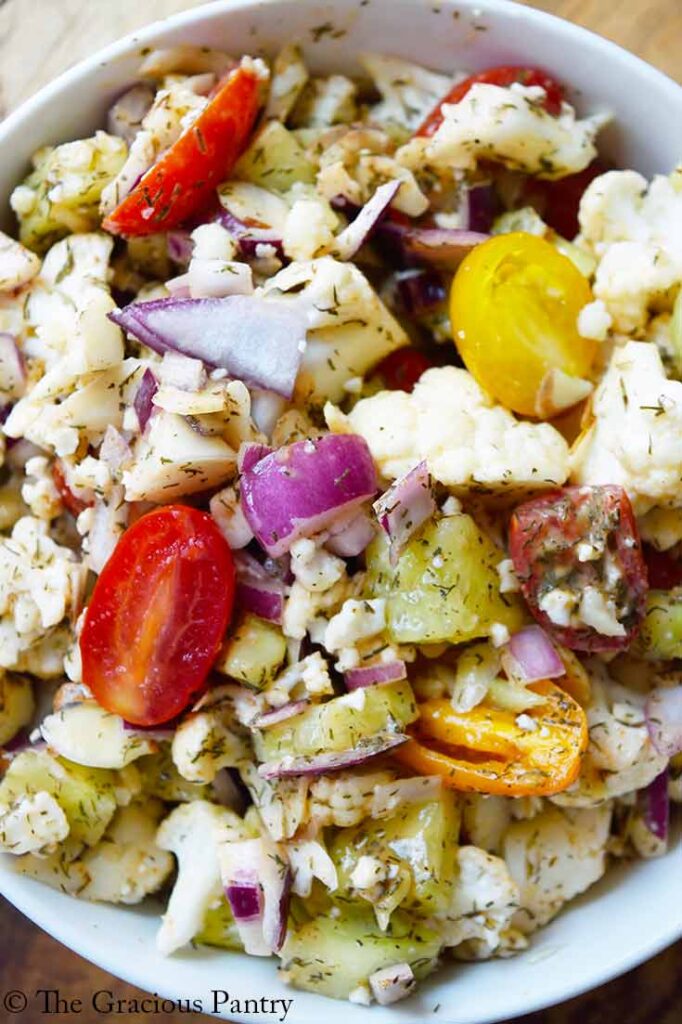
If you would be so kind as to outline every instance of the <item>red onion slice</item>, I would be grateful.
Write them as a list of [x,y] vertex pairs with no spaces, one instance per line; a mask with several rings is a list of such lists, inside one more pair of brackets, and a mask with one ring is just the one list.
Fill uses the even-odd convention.
[[153,398],[158,389],[158,384],[156,378],[150,369],[146,369],[143,375],[138,389],[134,399],[134,408],[137,415],[141,431],[143,432],[154,409]]
[[391,220],[386,219],[377,227],[377,235],[381,240],[385,252],[396,259],[401,264],[425,263],[431,266],[450,271],[456,270],[466,255],[477,245],[487,240],[490,236],[484,233],[458,229],[436,228],[420,228],[403,225]]
[[682,685],[668,688],[657,688],[651,691],[647,700],[645,708],[646,721],[650,739],[657,752],[666,757],[674,756],[682,751]]
[[187,267],[192,257],[194,245],[190,232],[181,229],[177,229],[168,232],[166,238],[167,250],[169,258],[175,263],[182,267]]
[[264,299],[253,295],[234,295],[229,297],[197,299],[168,298],[132,304],[108,314],[111,319],[150,348],[162,354],[170,350],[201,360],[210,366],[224,368],[232,376],[252,385],[274,391],[291,399],[306,339],[307,322],[305,313],[293,305]]
[[400,180],[393,180],[378,187],[372,196],[362,208],[355,218],[336,238],[334,244],[335,255],[338,259],[346,261],[352,259],[362,246],[370,239],[400,188],[401,184]]
[[272,574],[254,558],[245,551],[233,552],[237,579],[236,600],[239,607],[273,623],[280,624],[283,616],[285,584],[282,578]]
[[510,651],[516,663],[525,682],[530,683],[545,679],[553,679],[564,675],[566,671],[563,663],[550,639],[541,627],[537,625],[530,625],[513,634],[509,642]]
[[382,684],[407,678],[406,664],[400,660],[352,669],[344,673],[344,680],[347,690],[351,691],[373,685]]
[[247,259],[256,259],[261,257],[265,254],[258,247],[265,246],[271,247],[273,256],[283,261],[285,259],[282,239],[276,234],[272,228],[253,226],[240,219],[225,208],[221,208],[216,218],[229,232],[238,243],[241,255]]
[[250,728],[266,729],[287,720],[300,714],[307,709],[309,705],[309,701],[305,700],[300,700],[291,702],[280,707],[263,713],[257,716],[250,724]]
[[407,740],[409,736],[402,734],[384,734],[375,737],[365,745],[354,750],[338,752],[328,752],[315,755],[298,757],[288,756],[276,762],[267,762],[259,766],[259,774],[266,779],[286,778],[301,776],[316,776],[364,764],[373,758],[389,751]]
[[287,552],[297,538],[311,536],[324,530],[344,512],[373,496],[376,491],[376,474],[369,449],[364,439],[353,435],[327,435],[317,439],[301,441],[281,448],[262,459],[241,475],[241,498],[243,511],[256,538],[269,555],[276,557]]
[[373,505],[377,520],[390,539],[390,547],[391,559],[393,563],[413,535],[437,510],[426,461],[422,461],[405,475],[394,482],[382,496]]
[[372,521],[366,512],[362,511],[336,532],[335,527],[331,527],[329,538],[325,541],[325,547],[332,553],[344,558],[353,558],[361,554],[373,539],[375,535],[375,528]]
[[235,917],[235,921],[247,953],[254,955],[266,955],[279,951],[285,940],[292,879],[292,875],[282,848],[275,845],[265,834],[256,839],[229,841],[221,844],[219,851],[222,883]]
[[661,773],[643,790],[638,793],[638,801],[642,815],[642,819],[648,831],[663,843],[667,842],[669,829],[670,809],[668,790],[668,773],[667,769]]

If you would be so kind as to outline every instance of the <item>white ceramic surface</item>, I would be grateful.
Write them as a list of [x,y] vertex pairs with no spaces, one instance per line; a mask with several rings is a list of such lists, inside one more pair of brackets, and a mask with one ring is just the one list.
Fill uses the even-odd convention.
[[[247,0],[221,0],[159,23],[98,53],[58,79],[0,124],[0,209],[6,210],[6,197],[37,146],[81,136],[99,125],[110,99],[134,78],[140,52],[146,46],[190,42],[221,47],[233,53],[275,50],[284,40],[302,40],[308,60],[318,69],[354,70],[353,54],[367,48],[398,54],[440,69],[475,69],[502,63],[542,64],[573,87],[572,98],[583,112],[607,108],[616,114],[616,126],[604,134],[605,146],[618,163],[650,173],[669,170],[681,155],[682,89],[654,69],[607,42],[575,26],[504,0]],[[292,1024],[366,1024],[413,1024],[427,1020],[439,1024],[483,1024],[533,1011],[587,990],[636,965],[682,935],[682,848],[676,842],[667,858],[616,870],[536,937],[530,951],[512,960],[450,965],[423,986],[415,997],[394,1007],[366,1009],[294,991],[278,983],[274,962],[203,949],[163,959],[154,950],[158,908],[118,908],[81,903],[13,874],[10,858],[0,858],[0,889],[11,902],[53,936],[110,973],[169,998],[197,999],[210,1013],[213,989],[228,990],[232,999],[294,998],[286,1020]],[[277,1020],[280,1013],[269,1016],[225,1012],[231,1020]],[[315,33],[314,28],[327,24],[344,31]]]

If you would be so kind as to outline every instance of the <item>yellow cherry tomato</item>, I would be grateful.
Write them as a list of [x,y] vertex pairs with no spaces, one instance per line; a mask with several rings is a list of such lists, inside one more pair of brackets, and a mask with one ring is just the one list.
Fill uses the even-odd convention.
[[[480,385],[506,407],[523,415],[547,418],[558,411],[540,401],[554,370],[572,378],[588,378],[599,344],[578,334],[577,320],[580,309],[592,300],[590,285],[573,263],[546,240],[521,231],[494,237],[474,248],[460,265],[452,285],[450,305],[453,337],[464,363]],[[577,393],[575,401],[585,396]],[[563,400],[564,407],[573,403]]]
[[515,713],[481,705],[467,712],[459,712],[445,699],[428,700],[419,705],[420,717],[408,741],[391,755],[415,772],[441,776],[445,785],[452,789],[508,796],[551,795],[566,789],[577,779],[588,738],[586,713],[575,700],[554,683],[544,680],[528,687],[545,698],[544,703],[528,710],[523,719]]

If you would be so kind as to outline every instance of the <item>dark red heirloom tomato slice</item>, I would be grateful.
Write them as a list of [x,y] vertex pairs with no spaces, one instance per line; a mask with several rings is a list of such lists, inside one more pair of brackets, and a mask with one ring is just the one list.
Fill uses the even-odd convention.
[[170,230],[186,221],[211,201],[215,187],[227,177],[246,145],[258,112],[260,101],[260,82],[255,73],[240,66],[231,73],[196,120],[141,179],[103,223],[103,227],[112,233],[132,237]]
[[375,373],[381,377],[389,390],[402,390],[410,393],[421,376],[428,369],[434,365],[423,353],[416,349],[408,346],[394,351],[382,360],[375,369]]
[[224,636],[232,611],[236,577],[230,548],[210,516],[189,506],[176,505],[159,508],[143,516],[125,532],[96,582],[80,639],[84,681],[104,708],[139,726],[149,726],[165,722],[176,716],[203,687]]
[[537,208],[545,223],[564,238],[571,240],[577,235],[579,228],[578,216],[581,199],[590,182],[610,169],[603,161],[596,159],[583,170],[556,180],[544,180],[530,177],[523,192],[527,201]]
[[427,117],[415,134],[419,136],[432,136],[443,121],[442,104],[455,104],[461,101],[474,84],[491,84],[505,87],[517,83],[527,86],[540,86],[546,90],[545,110],[556,117],[560,113],[563,96],[563,88],[557,80],[545,72],[537,68],[530,68],[519,66],[498,66],[473,75],[456,84]]
[[[533,615],[556,640],[568,648],[585,651],[623,650],[629,645],[638,629],[644,614],[648,585],[647,571],[630,501],[621,486],[568,487],[528,501],[517,508],[511,518],[509,542],[510,553],[526,600]],[[569,591],[579,603],[587,587],[594,587],[605,600],[613,601],[617,618],[626,632],[622,636],[606,635],[586,624],[564,626],[555,624],[539,605],[551,590]],[[589,550],[579,551],[578,546],[581,542],[592,547],[593,558]]]
[[646,543],[643,547],[643,552],[648,571],[649,584],[652,589],[663,590],[669,590],[682,585],[682,559],[675,558],[668,552],[661,552]]

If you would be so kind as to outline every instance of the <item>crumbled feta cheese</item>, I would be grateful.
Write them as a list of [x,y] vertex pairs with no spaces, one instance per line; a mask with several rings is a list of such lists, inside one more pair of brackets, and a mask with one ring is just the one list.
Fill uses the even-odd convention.
[[578,484],[619,484],[625,488],[639,516],[655,506],[682,507],[682,481],[679,474],[682,461],[682,383],[666,378],[658,349],[649,343],[629,342],[614,350],[610,364],[592,399],[593,423],[571,452],[571,479]]
[[478,160],[488,159],[542,178],[556,179],[583,169],[597,156],[594,141],[598,131],[609,119],[599,114],[583,120],[576,120],[574,108],[564,102],[559,116],[549,115],[544,108],[545,92],[541,87],[515,84],[507,88],[480,82],[472,86],[459,103],[442,105],[443,121],[432,137],[426,140],[417,139],[399,151],[411,166],[424,162],[431,166],[464,170],[475,170]]
[[35,517],[49,521],[58,516],[62,510],[61,498],[54,483],[49,460],[43,456],[36,456],[28,460],[25,467],[26,479],[22,485],[21,492],[22,499]]
[[345,562],[340,558],[331,554],[320,547],[311,539],[304,538],[295,542],[290,548],[291,562],[291,571],[300,584],[310,591],[327,591],[345,576]]
[[344,602],[342,609],[329,621],[325,634],[324,645],[327,650],[332,652],[353,646],[360,640],[375,636],[383,631],[386,625],[385,610],[385,599],[378,598],[370,600],[360,600],[350,599]]
[[237,550],[246,546],[253,538],[253,533],[244,515],[238,493],[235,487],[230,486],[221,490],[211,497],[209,504],[210,513],[232,549]]
[[539,601],[539,609],[546,614],[553,624],[564,627],[571,625],[571,615],[577,603],[577,598],[572,592],[559,587],[555,587],[546,592]]
[[599,341],[605,341],[614,320],[601,299],[597,299],[585,305],[579,312],[577,324],[578,333],[583,337]]
[[265,696],[269,704],[275,707],[283,706],[293,699],[302,699],[308,697],[318,698],[322,696],[334,694],[333,687],[327,663],[319,652],[315,652],[290,666],[271,683],[265,691]]
[[364,984],[361,984],[351,991],[348,996],[348,1001],[357,1005],[367,1006],[371,1005],[371,994],[368,986]]
[[510,638],[510,633],[508,627],[502,623],[497,622],[493,622],[490,627],[490,638],[492,643],[495,648],[501,647],[508,643]]
[[520,584],[514,569],[513,559],[507,558],[498,563],[497,567],[497,571],[500,578],[500,593],[512,593],[520,591]]
[[193,258],[204,260],[212,260],[233,261],[238,255],[238,244],[226,228],[216,222],[200,225],[192,232],[191,236],[194,246],[192,254]]
[[614,600],[605,598],[601,591],[593,586],[586,586],[582,592],[578,614],[581,621],[594,629],[603,636],[626,636],[625,626],[618,621],[616,607]]
[[328,405],[325,409],[329,426],[335,432],[354,432],[364,437],[383,476],[394,479],[405,474],[417,463],[426,459],[430,473],[438,481],[448,486],[470,489],[480,485],[500,489],[531,486],[540,487],[564,483],[568,474],[568,448],[563,438],[551,425],[520,421],[484,391],[467,371],[448,366],[430,369],[423,374],[411,394],[400,391],[384,391],[358,402],[347,417],[342,417]]
[[[285,223],[282,239],[283,248],[286,256],[293,260],[306,261],[333,247],[334,233],[339,224],[339,219],[325,198],[311,190],[311,194],[303,193],[301,186],[292,190],[293,203]],[[296,198],[297,193],[302,193],[301,198]]]
[[69,826],[65,813],[54,797],[45,792],[39,792],[32,794],[28,793],[10,805],[0,805],[0,850],[16,855],[48,850],[65,839],[69,831]]

